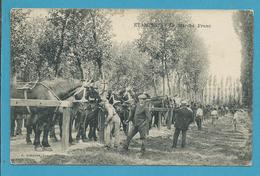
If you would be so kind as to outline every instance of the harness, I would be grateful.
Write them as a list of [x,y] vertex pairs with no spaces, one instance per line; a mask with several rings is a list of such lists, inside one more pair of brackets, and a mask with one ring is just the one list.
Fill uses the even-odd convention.
[[53,96],[59,101],[61,101],[61,100],[55,93],[52,89],[43,83],[41,82],[38,83],[40,84],[46,88],[46,90],[47,88],[49,92],[50,91]]
[[[42,82],[38,82],[38,80],[34,82],[29,82],[22,86],[17,88],[19,90],[23,90],[24,94],[24,99],[26,100],[28,99],[28,95],[27,94],[28,90],[33,90],[31,89],[35,88],[36,85],[39,84],[46,88],[58,101],[62,101],[61,100],[52,89]],[[56,118],[56,114],[59,107],[60,106],[56,106],[52,119],[55,119]],[[26,106],[26,108],[29,114],[31,114],[32,113],[30,107],[28,106]]]
[[[17,90],[23,90],[24,95],[24,99],[27,100],[28,98],[27,92],[28,90],[32,90],[36,85],[38,82],[38,80],[34,82],[28,82],[24,85],[20,86],[22,87],[17,87]],[[26,106],[26,108],[29,114],[31,114],[31,111],[29,106]]]

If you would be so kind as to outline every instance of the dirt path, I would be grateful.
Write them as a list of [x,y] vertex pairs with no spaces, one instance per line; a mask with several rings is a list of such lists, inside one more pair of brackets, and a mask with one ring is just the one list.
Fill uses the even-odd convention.
[[[164,127],[160,130],[153,128],[150,132],[147,142],[147,151],[145,155],[141,156],[140,153],[140,141],[137,136],[132,142],[130,146],[130,150],[127,154],[120,151],[110,150],[105,150],[102,145],[95,142],[79,143],[70,147],[65,153],[61,151],[61,147],[59,142],[52,142],[53,151],[35,152],[32,146],[25,144],[24,136],[17,137],[11,140],[11,159],[13,163],[22,164],[30,163],[31,164],[66,164],[89,165],[173,165],[251,165],[251,147],[249,126],[246,120],[239,120],[238,131],[233,131],[230,114],[229,116],[218,119],[216,128],[213,127],[209,121],[204,122],[202,131],[198,131],[196,125],[192,124],[187,134],[187,147],[183,149],[178,146],[176,150],[171,150],[173,134],[174,130],[169,130]],[[244,113],[241,118],[244,119],[249,119],[249,117]],[[125,138],[122,132],[121,134],[121,142]]]

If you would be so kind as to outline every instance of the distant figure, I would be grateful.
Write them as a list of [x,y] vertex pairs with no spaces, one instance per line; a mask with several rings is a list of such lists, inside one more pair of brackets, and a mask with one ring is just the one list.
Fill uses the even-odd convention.
[[107,117],[105,121],[105,147],[109,149],[109,148],[113,147],[112,140],[114,136],[114,148],[118,148],[119,144],[119,140],[120,122],[120,118],[116,112],[115,108],[110,104],[108,100],[104,100],[104,107],[107,112]]
[[228,106],[225,106],[225,116],[229,113],[229,109]]
[[200,130],[202,129],[202,127],[203,113],[202,106],[200,105],[196,112],[196,115],[195,120],[199,131]]
[[181,104],[181,108],[176,111],[175,128],[175,130],[173,138],[173,144],[172,148],[176,148],[177,147],[177,143],[180,132],[182,132],[182,142],[181,147],[184,148],[186,144],[186,133],[190,124],[193,122],[193,113],[191,109],[187,107],[187,103],[186,101],[182,101]]
[[133,137],[139,132],[142,145],[141,148],[141,153],[144,154],[146,148],[145,147],[147,131],[149,130],[149,123],[151,119],[151,115],[147,107],[146,106],[145,99],[148,97],[144,94],[142,94],[138,96],[139,101],[135,107],[131,115],[130,116],[129,121],[133,121],[133,127],[128,134],[127,139],[125,143],[123,148],[127,151],[130,143]]
[[215,128],[216,126],[216,121],[218,118],[218,113],[217,108],[214,108],[212,112],[211,111],[212,124]]
[[196,103],[192,102],[191,103],[191,107],[190,107],[193,113],[193,119],[195,122],[196,115],[197,107]]

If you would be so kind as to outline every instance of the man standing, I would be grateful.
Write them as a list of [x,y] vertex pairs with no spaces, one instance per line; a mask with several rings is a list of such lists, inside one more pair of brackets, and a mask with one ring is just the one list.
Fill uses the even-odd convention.
[[211,113],[212,123],[212,124],[214,127],[215,129],[216,125],[216,122],[218,118],[218,114],[216,106]]
[[141,148],[141,153],[144,154],[145,150],[145,145],[147,132],[149,129],[149,123],[151,119],[151,116],[147,106],[146,108],[145,99],[148,97],[144,94],[142,94],[138,96],[139,101],[134,109],[134,110],[130,116],[129,120],[132,121],[133,121],[133,127],[129,133],[128,134],[127,139],[124,145],[124,150],[128,150],[129,145],[133,137],[139,132],[142,145]]
[[195,120],[199,131],[200,130],[202,129],[202,127],[203,113],[202,106],[200,105],[196,112],[196,115]]
[[112,147],[113,146],[112,143],[113,135],[114,137],[114,148],[118,148],[119,142],[119,138],[120,122],[120,118],[116,112],[115,107],[114,109],[113,105],[109,104],[109,102],[108,100],[104,100],[104,108],[106,109],[107,113],[107,117],[105,121],[105,147],[108,149]]
[[172,148],[176,148],[177,147],[177,143],[180,132],[182,132],[182,142],[181,147],[184,148],[186,144],[186,133],[191,122],[192,124],[193,120],[193,113],[191,109],[187,107],[187,103],[186,101],[182,101],[181,104],[181,108],[177,110],[176,114],[175,125],[175,130],[173,138],[173,144]]

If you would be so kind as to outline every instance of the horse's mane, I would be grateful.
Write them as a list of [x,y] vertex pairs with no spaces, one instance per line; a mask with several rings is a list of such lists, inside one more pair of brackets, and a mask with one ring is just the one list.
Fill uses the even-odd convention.
[[82,82],[80,80],[72,79],[66,79],[56,78],[58,79],[50,80],[46,80],[42,82],[41,83],[45,86],[46,86],[61,99],[63,100],[64,99],[70,95],[79,87],[82,86]]

